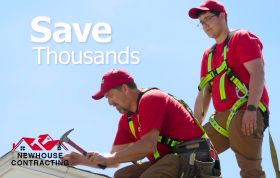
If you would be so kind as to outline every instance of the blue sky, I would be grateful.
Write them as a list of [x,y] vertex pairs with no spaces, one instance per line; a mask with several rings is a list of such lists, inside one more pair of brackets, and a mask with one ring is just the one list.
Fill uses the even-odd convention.
[[[120,68],[129,72],[134,78],[140,88],[155,86],[166,92],[170,93],[183,99],[193,108],[199,82],[200,66],[202,55],[205,49],[214,43],[213,39],[208,38],[204,32],[196,27],[199,21],[188,18],[188,9],[199,6],[202,1],[146,1],[127,0],[79,1],[51,1],[42,2],[28,1],[16,2],[6,1],[1,3],[0,10],[0,44],[1,56],[0,75],[1,89],[0,116],[1,120],[0,129],[0,157],[12,149],[12,143],[16,143],[23,137],[36,137],[43,134],[48,134],[54,139],[59,139],[62,134],[72,128],[76,129],[68,137],[88,151],[109,152],[116,132],[118,121],[120,115],[114,108],[109,106],[106,100],[95,101],[91,99],[91,95],[99,89],[102,75],[113,68]],[[279,85],[277,77],[278,67],[280,63],[278,53],[280,48],[279,19],[280,15],[279,10],[280,2],[275,0],[260,1],[222,1],[228,13],[228,23],[231,29],[245,29],[257,35],[264,45],[263,54],[265,62],[265,77],[270,99],[270,128],[278,153],[280,152],[279,131],[277,127],[280,123],[277,113],[280,97],[278,93]],[[117,53],[126,50],[127,45],[133,51],[139,51],[140,64],[135,65],[131,64],[127,65],[114,64],[112,58],[109,64],[74,65],[46,64],[47,54],[42,52],[42,65],[37,64],[37,51],[31,48],[36,47],[48,47],[58,53],[65,51],[78,53],[82,51],[113,51]],[[72,43],[57,43],[52,39],[45,43],[37,43],[31,42],[31,35],[38,37],[43,37],[31,28],[31,21],[37,16],[45,16],[51,19],[51,24],[42,23],[42,26],[48,27],[53,33],[58,30],[53,27],[55,23],[63,22],[72,25]],[[103,44],[97,43],[90,34],[86,43],[79,43],[73,29],[72,23],[79,23],[82,29],[87,22],[94,25],[100,22],[108,23],[112,29],[112,42]],[[225,178],[234,178],[239,177],[239,169],[232,151],[228,150],[220,155],[223,174]],[[263,145],[263,167],[268,177],[275,177],[270,156],[268,134],[266,130]],[[112,176],[116,169],[99,170],[87,167],[78,167],[94,172]],[[206,118],[214,112],[212,104]],[[69,145],[69,150],[73,150]]]

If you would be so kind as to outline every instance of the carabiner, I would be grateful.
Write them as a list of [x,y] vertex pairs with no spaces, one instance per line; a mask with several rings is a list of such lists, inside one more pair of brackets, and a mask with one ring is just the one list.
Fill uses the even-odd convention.
[[[236,94],[238,98],[242,98],[246,97],[248,93],[248,89],[247,89],[245,84],[243,82],[243,86],[239,89],[237,87],[235,88]],[[246,92],[243,96],[239,96],[239,91],[243,90],[241,89],[245,89],[246,91]]]

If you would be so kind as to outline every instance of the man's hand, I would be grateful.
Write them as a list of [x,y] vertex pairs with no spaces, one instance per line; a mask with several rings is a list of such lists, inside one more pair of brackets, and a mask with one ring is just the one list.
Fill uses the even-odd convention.
[[83,165],[81,164],[85,161],[86,161],[85,155],[84,157],[82,154],[81,154],[73,151],[69,154],[62,155],[64,156],[60,159],[63,161],[67,160],[69,164],[69,166]]
[[257,111],[250,111],[246,110],[243,116],[242,124],[242,128],[241,129],[244,135],[246,135],[247,133],[248,136],[254,132],[257,128],[256,119],[257,121]]
[[111,154],[101,154],[97,152],[88,152],[86,156],[87,161],[90,162],[90,163],[92,167],[101,168],[97,165],[99,164],[102,165],[106,165],[115,164],[113,163],[112,163],[110,158],[114,156]]

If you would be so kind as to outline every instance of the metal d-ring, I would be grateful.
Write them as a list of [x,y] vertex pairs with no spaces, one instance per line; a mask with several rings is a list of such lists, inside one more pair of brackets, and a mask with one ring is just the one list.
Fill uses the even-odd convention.
[[[243,86],[239,89],[237,87],[235,88],[236,94],[238,98],[242,98],[246,97],[248,93],[248,89],[247,89],[245,84],[243,82]],[[239,96],[238,92],[239,94],[239,90],[240,92],[243,88],[244,90],[245,88],[246,92],[243,96]]]

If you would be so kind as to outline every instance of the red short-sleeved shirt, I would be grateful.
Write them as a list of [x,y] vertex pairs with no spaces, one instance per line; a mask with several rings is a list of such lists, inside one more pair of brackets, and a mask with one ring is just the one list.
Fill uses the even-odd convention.
[[[245,30],[237,30],[232,36],[228,44],[227,61],[228,65],[238,77],[240,81],[246,85],[247,89],[249,89],[249,85],[250,75],[249,73],[243,64],[249,61],[259,58],[263,59],[262,52],[263,47],[261,42],[256,36],[249,32]],[[235,89],[235,85],[229,81],[227,75],[225,78],[225,89],[227,100],[225,103],[221,102],[219,90],[219,83],[222,73],[214,78],[213,83],[212,90],[212,94],[213,104],[216,111],[217,112],[231,108],[238,99]],[[213,69],[220,66],[223,61],[223,43],[217,44],[211,63],[211,69]],[[201,78],[205,77],[207,71],[208,55],[211,48],[210,46],[203,54],[203,58],[201,64]],[[264,105],[268,110],[269,101],[269,97],[267,91],[265,83],[263,91],[260,102],[261,101]],[[246,109],[246,104],[241,107],[241,109]],[[242,93],[239,94],[242,96]],[[264,59],[263,62],[264,65]]]
[[[136,114],[136,112],[131,115],[132,119],[137,140],[139,140],[153,128],[158,128],[161,136],[166,136],[170,138],[175,138],[179,141],[185,141],[193,139],[199,138],[203,135],[203,131],[199,127],[194,121],[191,116],[181,104],[176,100],[167,94],[159,90],[150,90],[142,96],[138,106],[140,123],[141,124],[140,131],[138,130],[139,126],[138,120]],[[136,140],[130,130],[127,119],[127,114],[123,114],[120,118],[117,132],[115,138],[114,145],[118,145],[136,142]],[[168,146],[158,143],[157,148],[161,157],[169,153],[171,150]],[[156,162],[152,154],[147,156],[147,157],[152,163]]]

